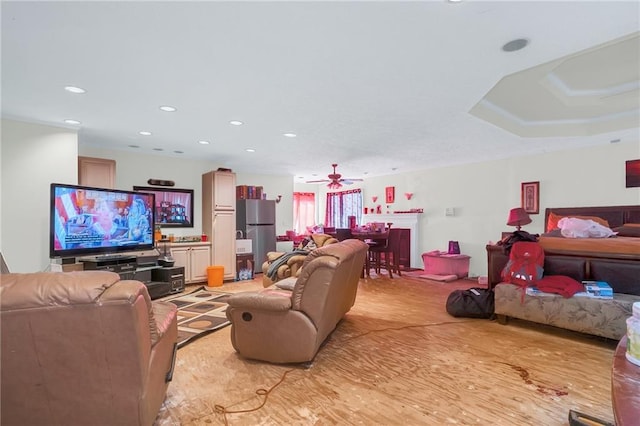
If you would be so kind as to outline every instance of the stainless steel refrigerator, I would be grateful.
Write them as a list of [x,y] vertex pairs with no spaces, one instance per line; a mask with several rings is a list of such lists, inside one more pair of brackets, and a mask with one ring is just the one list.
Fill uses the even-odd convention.
[[244,238],[252,240],[252,248],[254,259],[254,273],[262,273],[262,265],[266,259],[267,252],[276,250],[275,200],[258,200],[250,199],[248,200],[237,200],[236,209],[236,229],[243,232]]

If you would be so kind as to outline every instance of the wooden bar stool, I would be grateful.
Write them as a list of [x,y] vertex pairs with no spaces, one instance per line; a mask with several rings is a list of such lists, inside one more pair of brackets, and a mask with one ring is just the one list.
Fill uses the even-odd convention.
[[371,253],[370,262],[371,263],[370,267],[374,268],[379,275],[383,268],[388,272],[390,278],[393,278],[394,271],[399,277],[401,274],[399,263],[400,258],[399,251],[400,249],[401,229],[389,229],[388,236],[384,243],[376,246],[370,247],[369,252]]

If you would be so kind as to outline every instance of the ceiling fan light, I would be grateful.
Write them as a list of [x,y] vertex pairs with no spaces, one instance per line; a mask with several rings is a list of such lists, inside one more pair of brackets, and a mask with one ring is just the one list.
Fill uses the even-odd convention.
[[334,181],[332,182],[331,182],[326,186],[330,189],[338,189],[342,187],[342,184],[338,182]]

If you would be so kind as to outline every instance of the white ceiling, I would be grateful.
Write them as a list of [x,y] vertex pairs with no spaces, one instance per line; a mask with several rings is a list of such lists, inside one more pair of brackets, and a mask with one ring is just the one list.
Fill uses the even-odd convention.
[[[359,178],[609,143],[613,139],[640,141],[640,114],[638,56],[640,5],[638,1],[490,2],[469,0],[454,4],[446,1],[382,2],[2,2],[2,116],[8,118],[70,128],[62,120],[78,119],[80,144],[159,155],[208,160],[238,172],[298,176],[299,181],[325,177],[335,161],[344,177]],[[575,99],[551,80],[582,93],[614,88],[624,94],[623,107],[611,113],[609,103],[595,101],[572,108]],[[531,41],[525,49],[507,54],[500,46],[517,37]],[[589,61],[576,54],[606,43],[615,47]],[[626,121],[603,127],[591,124],[613,114],[624,114]],[[502,120],[478,109],[489,102],[499,104]],[[539,128],[549,124],[544,132],[519,131],[514,122]],[[83,87],[88,93],[75,96],[62,89],[68,85]],[[159,105],[174,105],[179,111],[170,113],[159,111]],[[574,125],[552,130],[559,120],[572,121]],[[619,48],[618,38],[631,43],[626,50]],[[230,126],[229,120],[242,120],[243,126]],[[141,129],[153,132],[153,136],[139,136]],[[296,139],[282,136],[288,132],[297,134]],[[196,143],[204,139],[212,142],[206,146]],[[550,101],[563,107],[550,109]]]

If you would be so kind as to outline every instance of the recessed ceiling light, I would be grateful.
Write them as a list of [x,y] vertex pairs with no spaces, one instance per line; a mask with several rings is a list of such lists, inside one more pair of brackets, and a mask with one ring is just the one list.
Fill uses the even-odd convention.
[[521,38],[520,39],[516,39],[511,41],[507,43],[502,46],[502,50],[506,52],[511,52],[515,51],[520,50],[527,46],[529,42],[527,39]]
[[162,148],[153,148],[154,151],[164,151],[164,149]]
[[64,122],[68,124],[76,125],[80,125],[81,123],[80,121],[71,119],[65,119]]
[[139,134],[145,136],[151,136],[152,134],[151,132],[147,131],[140,131]]
[[176,107],[165,105],[161,106],[160,105],[159,109],[166,112],[174,112],[178,109]]
[[202,145],[206,145],[210,144],[210,142],[206,140],[199,140],[198,143]]
[[140,148],[140,146],[138,145],[127,145],[131,148]]
[[255,151],[256,150],[252,148],[248,148],[247,147],[246,152],[254,153]]
[[619,139],[613,139],[609,142],[612,143],[617,143],[621,142],[621,139],[617,138]]
[[66,91],[77,94],[81,94],[86,93],[86,90],[78,87],[72,86],[66,86],[65,89]]
[[174,150],[173,152],[177,154],[180,154],[185,153],[183,151],[179,150]]
[[284,133],[283,135],[286,137],[292,138],[296,138],[294,137],[298,136],[294,133]]
[[232,125],[239,126],[245,124],[241,121],[235,120],[233,120],[229,122]]

